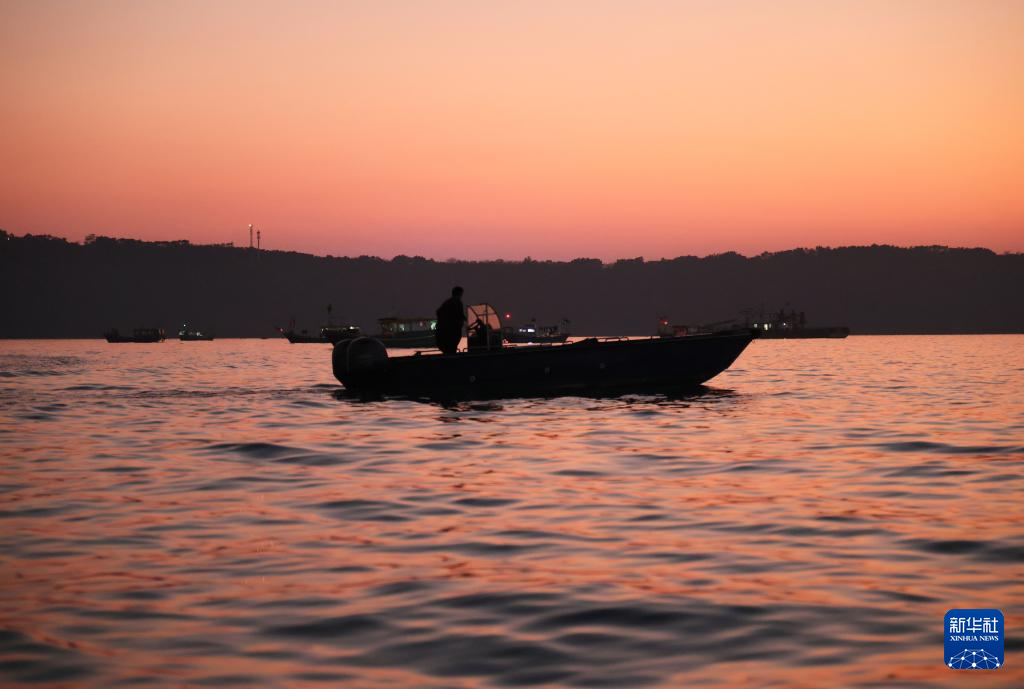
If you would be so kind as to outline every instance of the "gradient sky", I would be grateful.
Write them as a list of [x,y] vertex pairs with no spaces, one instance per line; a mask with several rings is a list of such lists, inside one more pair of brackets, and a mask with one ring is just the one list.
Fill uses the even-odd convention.
[[1024,251],[1024,1],[860,0],[853,2],[732,0],[491,2],[431,0],[342,2],[0,0],[0,227],[14,233],[48,233],[79,239],[88,234],[246,244],[250,221],[263,230],[265,247],[325,253],[475,258],[659,257],[736,250],[746,254],[802,246],[880,243],[985,246],[1001,251]]

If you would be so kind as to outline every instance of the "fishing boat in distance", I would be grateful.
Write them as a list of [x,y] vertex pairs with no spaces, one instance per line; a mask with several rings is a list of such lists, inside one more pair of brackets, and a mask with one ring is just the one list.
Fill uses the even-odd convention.
[[291,329],[287,330],[279,329],[282,335],[292,344],[328,344],[329,340],[319,334],[311,334],[305,329],[298,331]]
[[356,338],[362,333],[358,326],[349,324],[335,325],[332,320],[333,305],[328,304],[326,308],[328,316],[327,324],[321,327],[317,334],[311,334],[305,329],[296,332],[295,325],[295,318],[291,317],[288,329],[277,328],[278,332],[287,338],[291,344],[334,344],[342,340]]
[[520,326],[503,326],[502,331],[503,338],[506,342],[514,344],[529,344],[564,343],[570,337],[570,333],[563,331],[561,327],[569,324],[569,319],[563,319],[560,325],[540,326],[536,324],[536,319],[532,319],[530,323]]
[[[788,311],[781,309],[777,313],[766,317],[763,313],[750,324],[759,339],[817,339],[821,338],[840,339],[848,337],[851,330],[845,326],[808,326],[804,312]],[[747,315],[748,324],[751,318]]]
[[178,334],[180,341],[213,341],[214,337],[213,334],[196,329],[189,329],[187,323],[182,325],[182,328]]
[[108,343],[155,343],[162,342],[165,338],[165,331],[161,328],[135,328],[130,335],[126,334],[121,334],[117,328],[113,328],[103,335]]
[[318,333],[312,335],[306,330],[296,331],[292,329],[279,331],[293,344],[334,344],[340,341],[357,337],[361,334],[360,327],[352,325],[335,326],[331,325],[322,327]]
[[361,330],[357,325],[327,325],[321,328],[320,335],[329,342],[333,344],[343,340],[350,339],[360,336]]
[[683,337],[617,338],[588,338],[571,343],[515,347],[502,346],[500,316],[491,306],[484,304],[469,307],[468,350],[454,354],[428,353],[390,357],[384,344],[377,338],[361,337],[336,344],[331,358],[334,375],[350,393],[438,398],[466,398],[586,394],[594,392],[618,392],[685,389],[701,385],[729,367],[750,343],[754,335],[749,328]]
[[401,317],[387,317],[378,319],[380,332],[376,337],[386,348],[418,348],[427,349],[436,347],[435,331],[437,322],[436,318],[418,317],[407,318]]
[[[659,317],[656,335],[659,337],[672,337],[689,336],[702,334],[704,335],[738,328],[736,321],[732,319],[697,325],[677,324],[672,324],[665,316]],[[750,329],[748,325],[742,329]]]

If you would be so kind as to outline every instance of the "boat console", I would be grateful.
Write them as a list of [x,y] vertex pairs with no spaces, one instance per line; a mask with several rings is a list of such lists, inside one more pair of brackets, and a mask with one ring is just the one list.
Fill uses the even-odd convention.
[[502,348],[503,342],[501,318],[496,309],[488,304],[479,304],[467,307],[467,347],[469,351],[488,351]]

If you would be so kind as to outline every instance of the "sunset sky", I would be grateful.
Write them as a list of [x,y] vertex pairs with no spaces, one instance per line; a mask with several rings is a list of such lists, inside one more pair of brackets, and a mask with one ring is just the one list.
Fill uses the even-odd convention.
[[325,254],[481,258],[661,257],[735,250],[748,254],[802,246],[882,243],[986,246],[999,251],[1024,251],[1024,3],[1019,0],[859,0],[855,2],[724,0],[490,2],[432,0],[341,2],[0,0],[0,228],[16,233],[50,233],[78,240],[91,233],[140,238],[246,243],[248,222],[263,230],[265,247]]

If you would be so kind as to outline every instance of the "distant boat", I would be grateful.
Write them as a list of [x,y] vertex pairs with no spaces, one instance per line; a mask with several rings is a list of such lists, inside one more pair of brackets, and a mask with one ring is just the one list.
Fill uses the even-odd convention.
[[[568,332],[563,332],[560,325],[538,326],[535,320],[528,324],[520,326],[506,326],[502,328],[502,335],[506,342],[518,344],[527,344],[564,343],[570,335]],[[566,325],[570,322],[564,318],[561,325]]]
[[326,344],[330,341],[319,334],[309,334],[308,330],[303,330],[299,332],[293,330],[281,331],[291,344],[317,343],[322,344]]
[[214,336],[209,333],[205,333],[197,329],[189,329],[186,323],[182,327],[178,334],[180,341],[210,341],[214,340]]
[[299,332],[292,330],[282,331],[283,335],[293,344],[315,343],[324,344],[334,344],[342,340],[358,337],[361,333],[360,328],[354,325],[334,326],[322,326],[318,334],[310,334],[306,329]]
[[452,354],[432,353],[390,357],[380,339],[362,337],[336,344],[332,357],[333,373],[348,391],[360,394],[437,397],[445,398],[562,395],[601,391],[638,391],[685,388],[700,385],[728,368],[754,337],[749,329],[697,336],[635,339],[613,338],[603,339],[589,338],[570,344],[518,347],[502,347],[500,320],[495,310],[487,305],[469,306],[470,322],[477,326],[469,329],[467,352]]
[[[656,335],[660,337],[674,337],[711,334],[729,330],[739,329],[740,327],[733,319],[714,322],[706,324],[695,325],[677,324],[672,324],[666,317],[659,318]],[[749,329],[748,325],[745,329]]]
[[354,338],[360,336],[361,332],[360,328],[355,325],[328,325],[321,328],[321,336],[331,343],[334,344],[342,340]]
[[757,339],[817,339],[821,338],[840,339],[848,337],[851,330],[845,326],[807,326],[805,314],[801,312],[779,310],[777,314],[766,317],[762,316],[752,324]]
[[131,335],[123,335],[119,333],[118,329],[114,328],[104,334],[104,336],[108,343],[155,343],[162,342],[165,338],[165,331],[161,328],[138,328],[134,329]]
[[334,344],[342,340],[358,337],[362,333],[357,325],[334,325],[331,319],[333,305],[327,305],[328,323],[320,328],[319,334],[311,334],[305,329],[299,332],[295,331],[295,319],[291,318],[288,330],[278,328],[279,332],[283,335],[293,344],[315,343],[324,344]]
[[436,348],[436,341],[435,332],[437,322],[435,318],[417,317],[409,318],[395,317],[379,318],[380,333],[375,337],[388,348]]
[[667,318],[663,317],[659,319],[656,335],[660,337],[676,337],[691,334],[692,326],[681,324],[671,324]]

